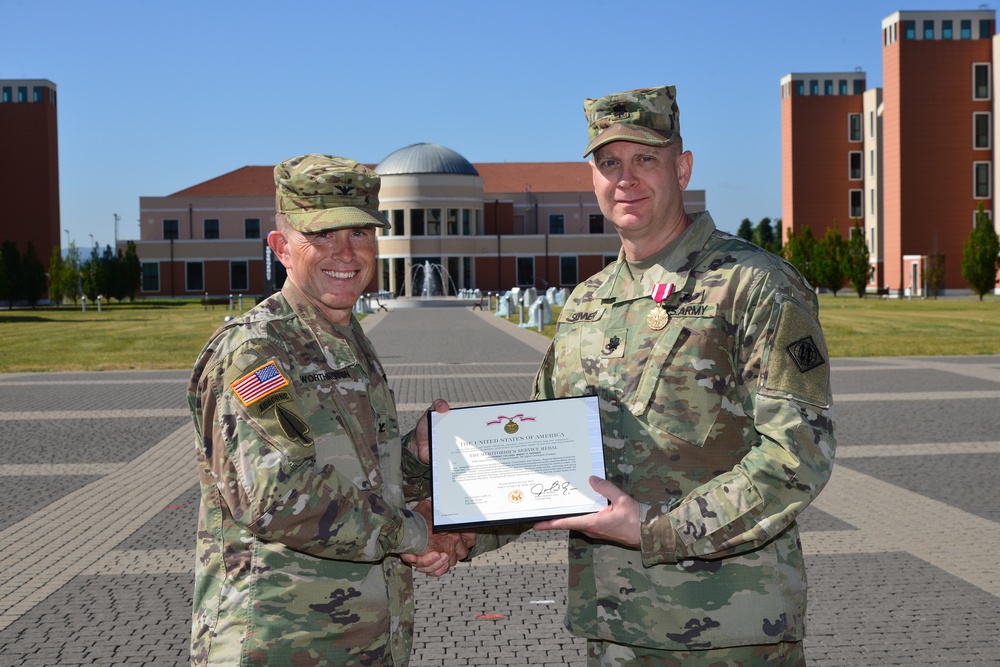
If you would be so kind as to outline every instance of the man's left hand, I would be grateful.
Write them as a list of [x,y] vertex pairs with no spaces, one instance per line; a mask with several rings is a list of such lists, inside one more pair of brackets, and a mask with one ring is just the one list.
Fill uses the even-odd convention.
[[638,502],[620,489],[613,483],[592,475],[589,480],[592,488],[610,501],[610,505],[598,512],[584,515],[540,522],[533,526],[535,530],[571,530],[580,532],[592,538],[607,540],[638,549],[640,545],[640,507]]

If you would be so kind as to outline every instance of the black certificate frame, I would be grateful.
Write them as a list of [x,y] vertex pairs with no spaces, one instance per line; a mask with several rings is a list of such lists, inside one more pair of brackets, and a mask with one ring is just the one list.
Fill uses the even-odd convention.
[[432,514],[432,529],[436,532],[528,523],[593,513],[607,507],[607,500],[590,487],[589,476],[605,477],[605,460],[598,398],[594,395],[521,402],[513,402],[451,408],[444,416],[432,411],[427,414],[430,451]]

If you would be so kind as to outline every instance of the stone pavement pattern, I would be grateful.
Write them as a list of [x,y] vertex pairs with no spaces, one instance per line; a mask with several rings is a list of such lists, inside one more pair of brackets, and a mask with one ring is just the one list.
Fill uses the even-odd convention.
[[[188,371],[16,374],[0,376],[0,640],[0,665],[187,665],[197,487],[191,434],[184,399]],[[832,365],[840,445],[832,483],[801,518],[810,584],[808,654],[810,666],[837,667],[912,665],[1000,665],[1000,507],[996,471],[1000,469],[1000,357],[834,359]],[[418,617],[413,667],[465,665],[584,665],[584,643],[561,627],[565,603],[565,535],[532,532],[500,551],[462,565],[440,580],[417,576]],[[452,309],[400,309],[371,316],[364,322],[389,374],[406,428],[437,395],[457,405],[524,400],[547,340],[476,310]]]

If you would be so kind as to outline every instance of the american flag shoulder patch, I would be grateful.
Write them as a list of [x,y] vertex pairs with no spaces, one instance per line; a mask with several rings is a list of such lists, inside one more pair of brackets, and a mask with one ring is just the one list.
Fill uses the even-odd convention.
[[248,407],[254,403],[280,389],[289,385],[289,381],[278,368],[274,360],[271,360],[235,381],[230,386],[243,404]]

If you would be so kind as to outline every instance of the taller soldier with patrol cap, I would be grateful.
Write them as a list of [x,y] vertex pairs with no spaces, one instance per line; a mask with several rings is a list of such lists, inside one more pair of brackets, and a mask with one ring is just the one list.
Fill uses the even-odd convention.
[[610,500],[609,507],[599,513],[539,523],[535,529],[570,529],[567,628],[588,640],[589,665],[802,665],[806,607],[806,577],[796,518],[829,481],[835,448],[828,358],[815,293],[789,263],[741,239],[717,230],[708,212],[686,214],[682,197],[692,175],[693,156],[683,148],[675,88],[671,86],[628,91],[585,101],[595,191],[602,211],[622,239],[619,260],[577,286],[560,315],[557,332],[535,379],[535,398],[597,394],[600,398],[607,480],[592,478],[592,486]]
[[[277,227],[266,240],[289,274],[281,291],[215,332],[196,363],[187,395],[195,427],[201,489],[191,655],[196,665],[407,665],[412,641],[413,609],[411,573],[404,556],[428,574],[441,574],[469,551],[459,535],[431,534],[427,500],[408,511],[406,502],[428,497],[426,420],[420,419],[416,431],[400,437],[395,404],[383,369],[352,308],[376,271],[376,228],[390,226],[378,210],[379,176],[351,159],[312,153],[283,162],[275,167]],[[446,402],[438,400],[434,409],[446,409]]]

